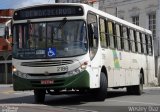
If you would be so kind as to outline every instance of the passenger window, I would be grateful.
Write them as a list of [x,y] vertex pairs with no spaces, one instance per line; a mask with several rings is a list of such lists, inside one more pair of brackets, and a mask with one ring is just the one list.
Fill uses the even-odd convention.
[[134,34],[134,38],[135,46],[135,51],[138,52],[138,48],[137,39],[136,31],[134,30],[133,29]]
[[116,29],[117,41],[117,47],[120,51],[122,49],[121,46],[121,40],[120,29],[120,25],[118,24],[116,24]]
[[135,47],[134,32],[131,28],[130,33],[130,37],[131,49],[132,52],[136,52]]
[[113,24],[110,20],[108,23],[108,27],[109,39],[109,44],[111,48],[114,48],[115,44],[114,46],[114,42],[113,29]]
[[123,32],[124,44],[124,50],[129,51],[129,41],[127,31],[127,27],[123,26]]
[[147,50],[146,47],[147,49],[146,44],[145,34],[142,34],[142,39],[143,49],[143,53],[146,54],[147,54]]
[[152,40],[151,36],[147,35],[146,39],[147,37],[146,41],[147,40],[146,42],[147,46],[147,51],[149,55],[152,55],[153,53],[152,44]]
[[106,35],[105,30],[106,32],[105,25],[105,20],[101,18],[100,19],[100,37],[101,47],[107,47],[107,42]]
[[124,27],[120,26],[120,30],[121,40],[121,49],[124,49],[124,43],[123,32],[123,28]]
[[144,53],[143,44],[142,37],[142,33],[138,33],[140,34],[140,41],[141,49],[141,53]]
[[137,30],[136,34],[137,44],[138,48],[138,52],[141,53],[141,43],[140,38],[140,34]]

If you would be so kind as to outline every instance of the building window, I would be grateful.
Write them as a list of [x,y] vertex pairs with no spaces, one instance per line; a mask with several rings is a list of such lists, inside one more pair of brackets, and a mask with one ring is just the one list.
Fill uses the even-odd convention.
[[156,13],[151,13],[153,14],[149,14],[149,30],[151,30],[153,34],[153,37],[156,37]]
[[135,16],[131,18],[133,19],[132,20],[133,24],[140,26],[139,25],[139,16]]

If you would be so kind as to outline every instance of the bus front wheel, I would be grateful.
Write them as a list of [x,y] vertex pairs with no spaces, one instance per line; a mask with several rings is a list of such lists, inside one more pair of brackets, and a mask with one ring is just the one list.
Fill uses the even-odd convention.
[[101,72],[100,77],[100,88],[94,89],[93,91],[93,95],[95,96],[93,96],[96,100],[100,101],[104,101],[107,95],[107,89],[108,85],[106,75],[105,77],[105,73]]
[[44,103],[45,98],[46,90],[34,90],[34,95],[35,103]]

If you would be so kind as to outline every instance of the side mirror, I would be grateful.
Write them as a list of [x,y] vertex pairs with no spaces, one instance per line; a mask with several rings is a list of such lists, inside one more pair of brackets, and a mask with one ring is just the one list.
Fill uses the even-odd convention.
[[10,36],[9,27],[7,25],[5,28],[5,32],[4,37],[5,41],[9,44],[8,45],[12,46],[12,44],[8,39]]

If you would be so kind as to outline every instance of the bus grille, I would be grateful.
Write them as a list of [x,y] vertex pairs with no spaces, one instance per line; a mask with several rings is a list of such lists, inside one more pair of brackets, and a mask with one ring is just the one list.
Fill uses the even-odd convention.
[[68,72],[63,72],[59,73],[49,73],[48,75],[42,74],[27,74],[30,76],[52,76],[63,75],[67,73]]
[[21,65],[22,66],[37,67],[43,67],[54,66],[58,66],[71,64],[74,62],[71,60],[50,60],[48,61],[41,61],[27,62],[22,62]]

